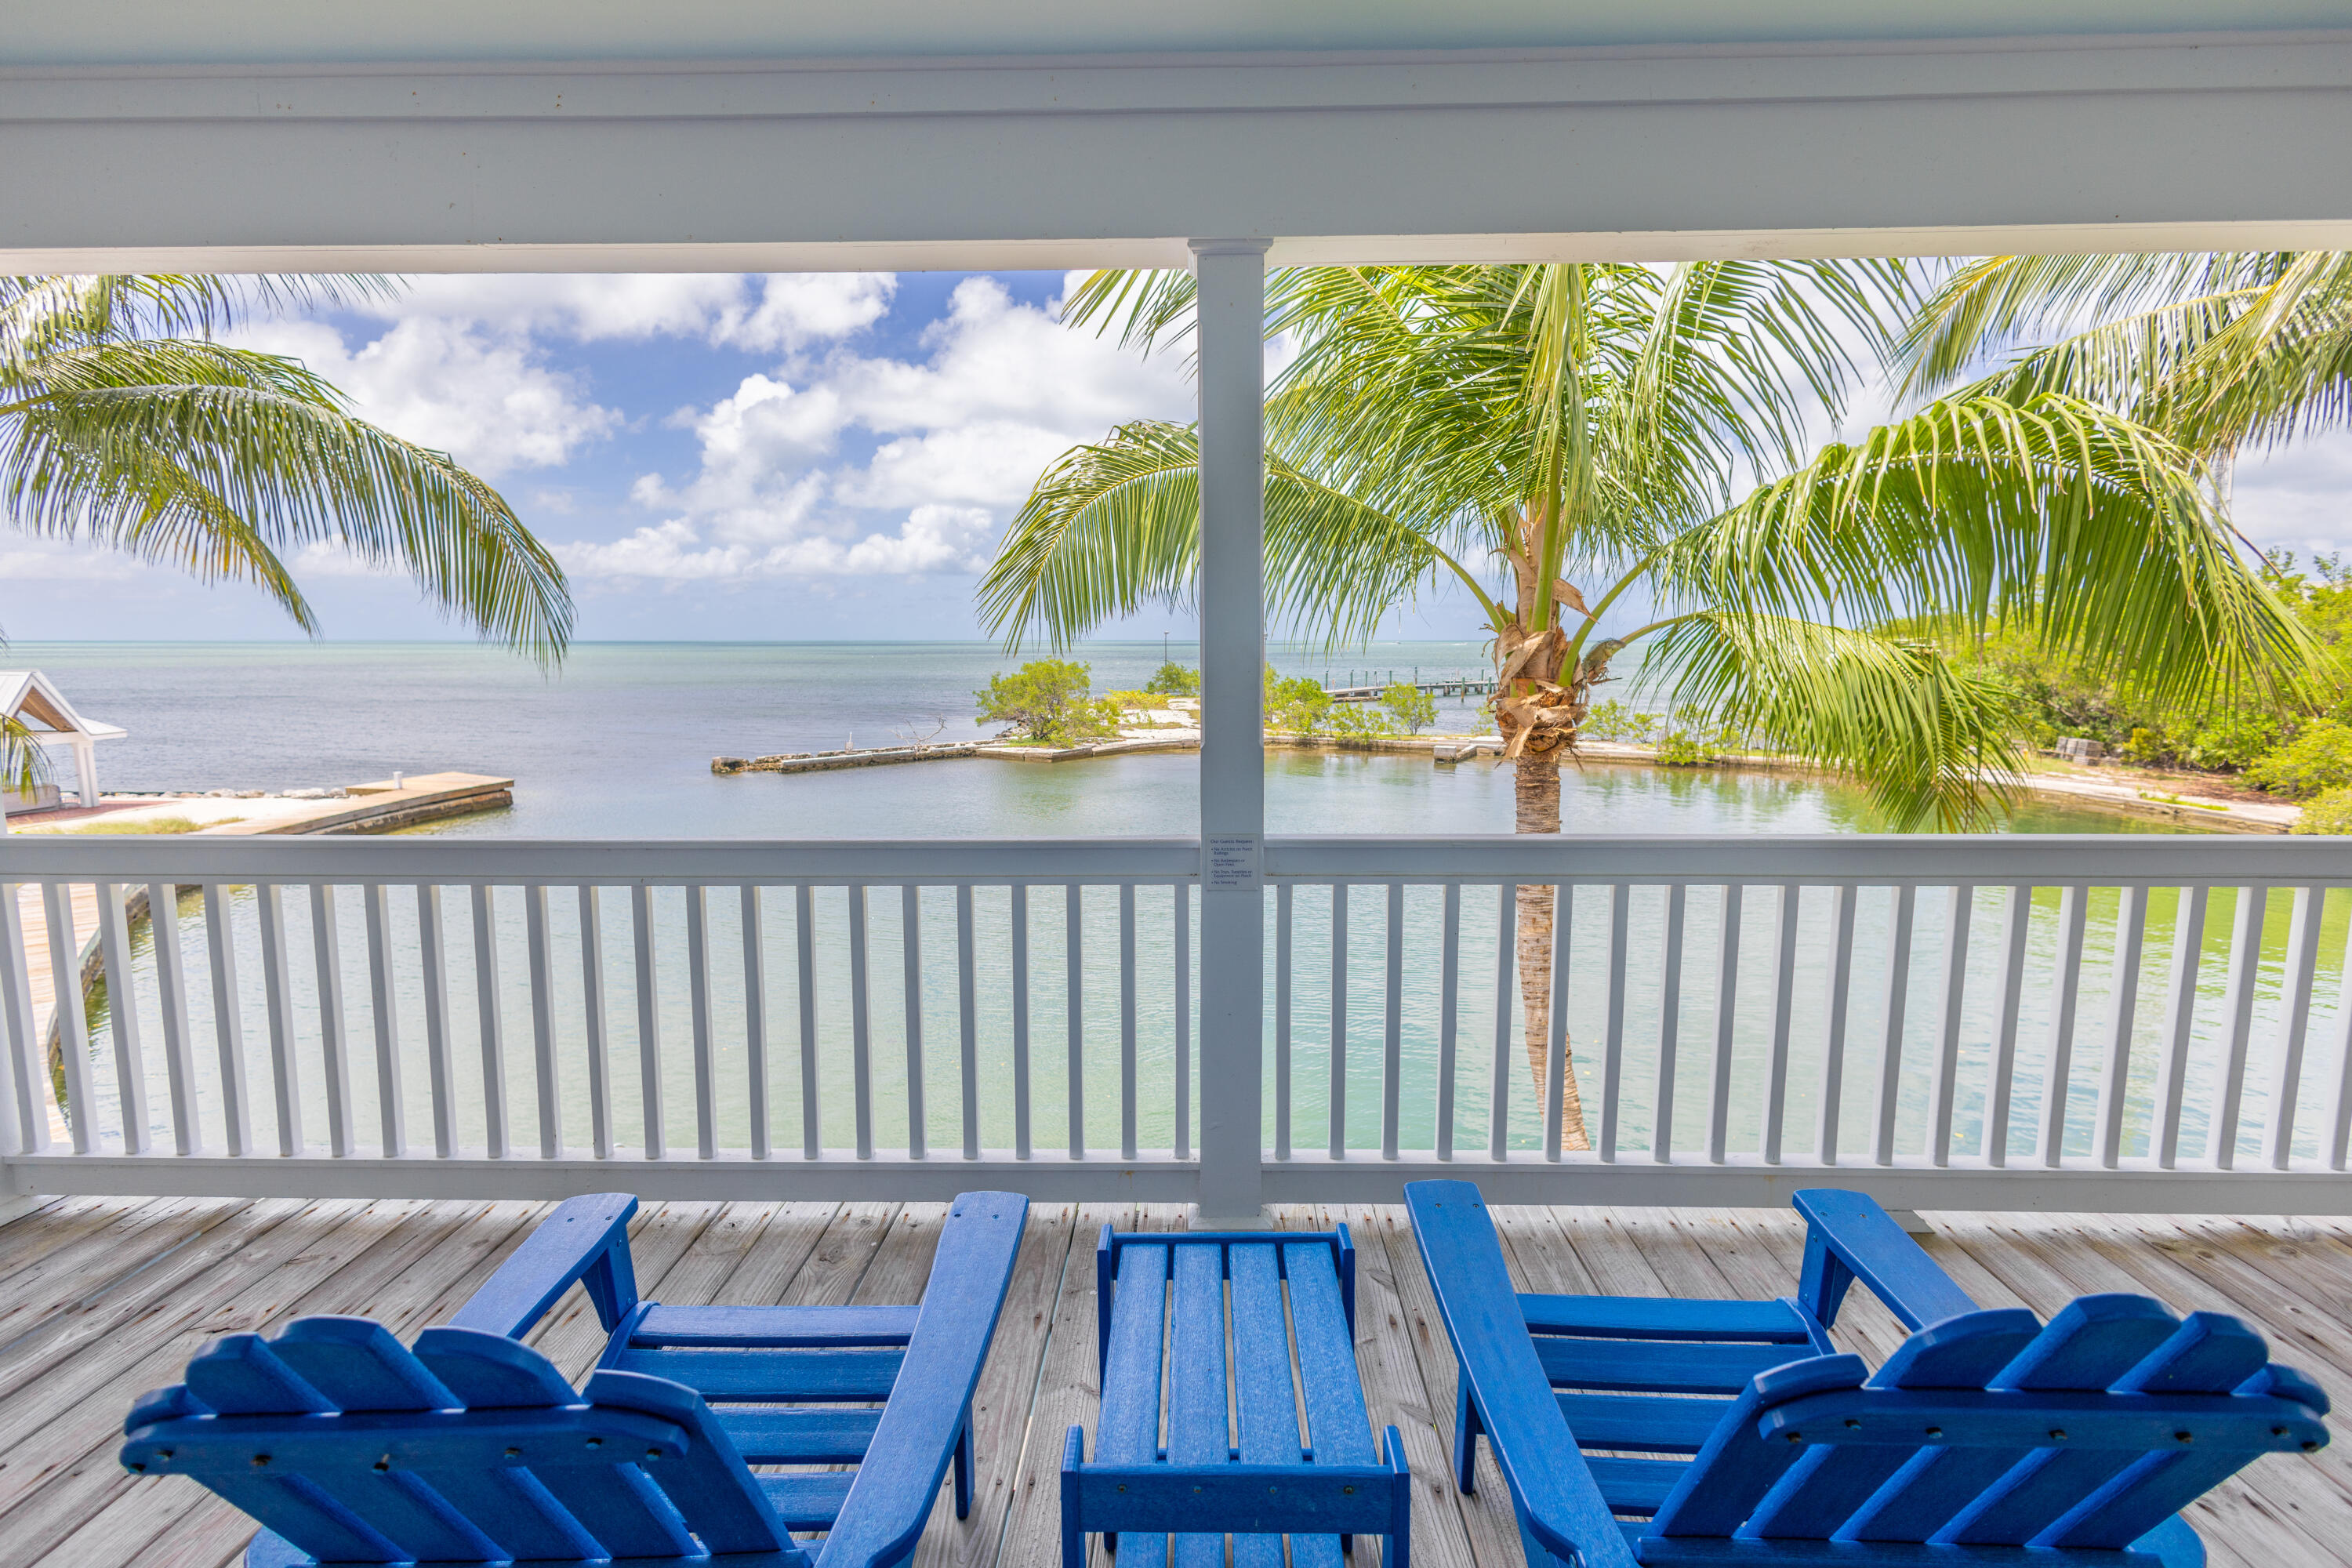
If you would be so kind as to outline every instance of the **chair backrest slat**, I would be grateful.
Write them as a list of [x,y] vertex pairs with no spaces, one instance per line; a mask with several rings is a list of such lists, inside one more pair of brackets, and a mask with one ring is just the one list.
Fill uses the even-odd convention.
[[[1964,1543],[2022,1545],[2035,1541],[2131,1472],[2135,1483],[2101,1509],[2104,1533],[2124,1531],[2126,1543],[2204,1491],[2209,1481],[2182,1493],[2179,1488],[2210,1469],[2205,1462],[2181,1467],[2174,1487],[2163,1484],[2173,1465],[2147,1463],[2150,1456],[2122,1450],[2082,1450],[2054,1447],[2035,1452],[1992,1489],[1980,1508],[1948,1526],[1948,1539]],[[2121,1392],[2227,1395],[2268,1363],[2263,1341],[2236,1320],[2218,1314],[2197,1314],[2173,1327],[2153,1348],[2105,1386]],[[2118,1313],[2111,1324],[2131,1323],[2137,1331],[2109,1331],[2109,1338],[2129,1342],[2154,1330],[2158,1320],[2142,1310],[2135,1319]],[[2260,1450],[2233,1447],[2221,1450],[2236,1468]]]
[[1759,1376],[1736,1403],[1653,1521],[1659,1535],[1948,1545],[2116,1550],[2130,1545],[2261,1452],[2324,1444],[2308,1381],[2269,1363],[2262,1339],[2234,1319],[2202,1313],[2182,1321],[2146,1297],[2081,1298],[2040,1330],[2023,1311],[1985,1311],[1943,1321],[1915,1335],[1866,1383],[1822,1378],[1835,1357],[1794,1363]]
[[773,1551],[789,1544],[788,1535],[730,1437],[704,1401],[690,1389],[667,1380],[625,1372],[600,1371],[592,1375],[583,1393],[593,1405],[649,1414],[682,1426],[692,1439],[684,1455],[664,1460],[646,1472],[712,1553]]
[[344,1412],[416,1411],[457,1407],[462,1402],[406,1348],[378,1322],[359,1317],[320,1316],[299,1319],[288,1325],[270,1343],[271,1352],[334,1408]]
[[1727,1405],[1726,1415],[1654,1517],[1654,1531],[1661,1536],[1726,1537],[1747,1521],[1806,1455],[1802,1448],[1769,1439],[1758,1429],[1758,1417],[1773,1405],[1811,1394],[1856,1388],[1864,1383],[1867,1369],[1857,1356],[1843,1354],[1799,1360],[1759,1375]]
[[314,1560],[352,1563],[693,1558],[744,1552],[802,1560],[760,1486],[700,1396],[680,1384],[624,1373],[598,1373],[583,1398],[542,1355],[498,1333],[448,1327],[425,1331],[413,1352],[366,1319],[299,1319],[273,1341],[226,1335],[191,1361],[189,1384],[142,1399],[132,1411],[124,1458],[135,1469],[192,1475]]
[[[641,1456],[615,1454],[614,1464],[544,1466],[533,1471],[559,1515],[541,1508],[528,1527],[562,1534],[565,1523],[595,1542],[605,1555],[656,1557],[689,1553],[695,1550],[686,1519],[637,1462]],[[474,1408],[553,1408],[571,1405],[580,1397],[551,1363],[527,1347],[495,1332],[456,1327],[438,1327],[419,1334],[415,1352],[433,1373]]]
[[[1889,1445],[1817,1445],[1805,1453],[1758,1506],[1750,1522],[1757,1534],[1765,1538],[1818,1539],[1824,1520],[1844,1521],[1862,1508],[1914,1458],[1915,1450]],[[1868,1387],[1911,1389],[1981,1389],[2039,1333],[2041,1326],[2030,1311],[2011,1310],[1974,1312],[1938,1322],[1909,1338],[1866,1383]]]

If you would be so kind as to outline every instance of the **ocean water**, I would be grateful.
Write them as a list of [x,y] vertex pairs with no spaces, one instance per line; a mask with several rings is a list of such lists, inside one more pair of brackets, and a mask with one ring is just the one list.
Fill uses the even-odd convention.
[[[49,670],[79,706],[131,731],[101,753],[105,778],[119,787],[288,787],[454,768],[514,776],[516,806],[421,831],[530,837],[992,837],[1188,834],[1193,825],[1195,758],[1177,752],[1047,767],[971,760],[795,777],[709,774],[709,757],[975,732],[969,694],[1012,660],[980,645],[587,645],[551,678],[497,652],[461,645],[17,645],[9,656]],[[650,1122],[675,1149],[694,1147],[693,1008],[682,891],[656,889],[648,907],[659,957],[645,1007],[637,995],[627,895],[608,889],[591,927],[569,889],[551,900],[554,1095],[568,1147],[588,1142],[588,1039],[580,953],[592,942],[603,957],[608,1073],[617,1142],[641,1147]],[[1038,1151],[1119,1145],[1122,1039],[1118,892],[1034,889],[1027,906],[1033,1135]],[[866,1017],[876,1146],[960,1147],[961,1059],[954,889],[916,894],[917,963],[907,966],[908,904],[892,889],[869,895]],[[811,1034],[803,1041],[799,906],[788,889],[759,893],[770,1137],[792,1151],[811,1114],[827,1148],[852,1144],[858,1028],[845,890],[821,889],[809,900]],[[1308,888],[1295,900],[1290,1135],[1304,1149],[1328,1141],[1337,1085],[1342,1143],[1379,1146],[1386,907],[1381,889],[1349,895],[1348,999],[1333,1008],[1331,893]],[[496,1099],[518,1151],[539,1142],[529,948],[520,891],[495,889],[478,907],[463,889],[440,895],[448,960],[446,1035],[457,1143],[479,1147]],[[1945,903],[1923,894],[1910,952],[1890,951],[1892,893],[1861,892],[1840,1113],[1848,1159],[1866,1145],[1885,1041],[1899,1050],[1897,1152],[1924,1148]],[[1570,833],[1883,831],[1859,791],[1800,776],[1593,764],[1569,775],[1562,811]],[[1269,826],[1276,832],[1472,833],[1509,831],[1510,771],[1393,757],[1276,752],[1268,760]],[[1621,1143],[1644,1150],[1671,1096],[1674,1149],[1705,1147],[1715,997],[1712,963],[1686,962],[1675,1038],[1662,1037],[1663,889],[1633,892]],[[2088,1147],[2106,1049],[2116,911],[2113,893],[2093,896],[2069,1079],[2046,1083],[2060,913],[2053,891],[2032,903],[2008,1149],[2022,1158],[2054,1093],[2067,1149]],[[1496,1002],[1507,1008],[1505,1140],[1528,1149],[1538,1135],[1508,982],[1497,997],[1492,892],[1465,892],[1454,1137],[1466,1149],[1487,1142]],[[1181,1079],[1192,1120],[1202,1087],[1180,1061],[1172,892],[1137,893],[1137,1142],[1147,1150],[1175,1141]],[[1400,1141],[1430,1148],[1439,1095],[1438,889],[1412,889],[1403,902]],[[710,1019],[721,1148],[746,1148],[753,1124],[743,905],[730,889],[709,897]],[[972,899],[981,1142],[1013,1142],[1012,896],[986,888]],[[1822,1120],[1831,906],[1812,889],[1801,900],[1785,1146],[1810,1152]],[[1955,1124],[1960,1155],[1985,1145],[2001,892],[1983,889],[1970,910],[1979,938],[1965,988]],[[399,889],[390,912],[401,1103],[413,1143],[431,1142],[417,895]],[[2151,897],[2126,1078],[2125,1155],[2147,1147],[2174,902]],[[2201,1154],[2227,1027],[2222,993],[2232,899],[2218,892],[2194,941],[2203,953],[2182,1155]],[[257,894],[239,889],[227,912],[257,1146],[277,1146]],[[336,907],[358,1144],[372,1149],[379,1121],[362,903],[345,889]],[[1736,998],[1727,1137],[1735,1153],[1761,1147],[1770,988],[1751,972]],[[305,952],[289,973],[300,1140],[326,1143],[325,1048],[305,905],[286,906]],[[1605,1017],[1604,908],[1580,894],[1568,1015],[1580,1086],[1592,1100]],[[2264,926],[2245,1125],[2256,1123],[2284,1007],[2287,894],[2278,893]],[[1388,646],[1331,661],[1331,673],[1475,671],[1475,644]],[[185,900],[178,927],[197,1038],[215,1038],[206,922]],[[1159,643],[1087,647],[1097,690],[1139,684],[1162,655]],[[2140,831],[2153,825],[2096,811],[2032,807],[2010,826],[2020,832]],[[2336,1026],[2346,900],[2326,910],[2315,1039]],[[100,997],[90,1050],[100,1126],[119,1116],[108,999]],[[1685,952],[1712,953],[1725,911],[1717,889],[1690,893]],[[140,931],[134,972],[145,1040],[160,1038],[151,933]],[[198,1100],[211,1142],[221,1142],[220,1070],[211,1050],[198,1053]],[[482,1069],[483,1003],[506,1040],[506,1083],[494,1092]],[[1751,897],[1740,914],[1748,953],[1771,947],[1769,901]],[[2308,1052],[2305,1148],[2326,1102],[2324,1051]],[[1893,963],[1907,970],[1911,1011],[1890,1031],[1881,1002]],[[162,1131],[170,1097],[150,1044],[149,1121]],[[1321,655],[1275,649],[1286,672],[1323,673]],[[649,1054],[659,1101],[639,1087]]]
[[[279,643],[12,644],[4,657],[47,670],[81,710],[130,731],[99,750],[101,781],[121,789],[295,788],[457,769],[515,779],[514,808],[425,830],[499,837],[628,838],[1190,836],[1197,825],[1196,756],[1156,753],[1049,766],[971,759],[804,775],[712,775],[710,758],[987,734],[973,717],[973,690],[1018,662],[990,644],[582,644],[553,675],[498,649],[460,643]],[[1565,831],[1632,834],[1881,831],[1885,826],[1858,789],[1783,774],[1592,765],[1570,774],[1562,790]],[[1483,833],[1512,830],[1511,771],[1486,762],[1441,769],[1420,758],[1276,751],[1267,759],[1268,830],[1279,833]],[[1487,662],[1479,643],[1387,643],[1347,656],[1275,645],[1269,659],[1285,673],[1365,679],[1478,672]],[[1139,687],[1162,659],[1162,643],[1091,644],[1078,651],[1098,691]],[[2161,825],[2109,812],[2035,804],[2010,826],[2030,832],[2159,831]],[[1491,728],[1474,699],[1442,705],[1438,728],[1473,733]],[[1165,651],[1190,663],[1195,650],[1180,641]]]

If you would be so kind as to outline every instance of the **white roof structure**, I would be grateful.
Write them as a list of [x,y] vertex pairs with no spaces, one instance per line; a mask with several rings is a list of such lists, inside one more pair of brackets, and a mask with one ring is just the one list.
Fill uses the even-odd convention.
[[75,755],[80,804],[94,807],[99,800],[94,745],[99,741],[123,738],[127,732],[116,726],[86,718],[79,713],[54,683],[38,669],[0,670],[0,714],[20,721],[38,743],[70,747]]
[[1188,265],[1187,237],[1268,239],[1270,261],[1504,259],[2352,245],[2352,161],[2326,154],[2352,140],[2352,16],[2344,0],[677,0],[656,7],[614,0],[413,0],[399,5],[320,5],[310,0],[0,0],[0,263],[16,271],[176,267],[530,270]]

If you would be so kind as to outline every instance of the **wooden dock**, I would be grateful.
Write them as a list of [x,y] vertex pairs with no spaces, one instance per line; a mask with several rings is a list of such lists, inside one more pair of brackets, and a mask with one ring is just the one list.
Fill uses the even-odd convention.
[[[251,1526],[193,1483],[129,1478],[114,1461],[121,1416],[139,1392],[174,1381],[188,1358],[216,1333],[270,1330],[297,1315],[334,1312],[374,1315],[405,1338],[449,1315],[545,1210],[526,1203],[68,1198],[37,1201],[0,1228],[0,1561],[29,1568],[224,1568],[240,1553]],[[2343,1410],[2352,1398],[2352,1222],[1940,1214],[1926,1244],[1980,1304],[2051,1310],[2084,1291],[2143,1290],[2176,1308],[2230,1311],[2262,1328],[2277,1355],[2315,1375]],[[1177,1228],[1172,1207],[1036,1205],[978,1397],[978,1503],[963,1522],[943,1499],[913,1562],[920,1568],[1049,1568],[1058,1555],[1057,1472],[1066,1427],[1095,1418],[1093,1239],[1100,1226]],[[646,1205],[634,1226],[636,1268],[645,1295],[668,1302],[893,1303],[920,1293],[943,1210],[934,1204],[676,1204]],[[1291,1229],[1349,1224],[1360,1250],[1358,1354],[1374,1422],[1402,1428],[1416,1478],[1413,1553],[1423,1568],[1516,1568],[1522,1559],[1499,1478],[1483,1458],[1477,1495],[1462,1497],[1447,1474],[1454,1366],[1399,1207],[1277,1209]],[[1521,1288],[1551,1291],[1767,1298],[1794,1289],[1802,1228],[1785,1211],[1565,1208],[1496,1209]],[[2313,1457],[2268,1457],[2199,1505],[2193,1517],[2219,1568],[2333,1568],[2352,1563],[2352,1439]],[[583,1374],[602,1342],[592,1311],[576,1289],[533,1340],[572,1375]],[[1844,1345],[1877,1361],[1900,1336],[1889,1317],[1858,1289],[1838,1330]],[[1377,1568],[1377,1543],[1358,1545],[1356,1568]]]

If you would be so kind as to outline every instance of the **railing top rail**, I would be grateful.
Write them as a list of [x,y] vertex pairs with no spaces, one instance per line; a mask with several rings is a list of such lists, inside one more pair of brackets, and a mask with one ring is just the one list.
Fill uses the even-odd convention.
[[0,880],[264,880],[413,883],[708,884],[830,882],[1186,881],[1199,875],[1199,847],[1193,839],[1144,838],[956,840],[567,840],[347,837],[232,837],[109,836],[102,839],[61,835],[0,838]]
[[[1192,881],[1200,876],[1199,843],[1188,838],[626,841],[332,837],[256,837],[16,836],[0,840],[0,879],[396,882],[602,884],[1140,882]],[[1751,837],[1642,836],[1274,837],[1265,840],[1265,875],[1281,881],[1699,882],[2029,885],[2352,884],[2352,839],[2226,835],[1854,835]]]
[[2121,885],[2352,883],[2352,839],[2230,835],[1850,835],[1788,836],[1465,836],[1448,837],[1318,837],[1269,838],[1265,874],[1284,881],[1403,881],[1860,883],[1880,885]]

